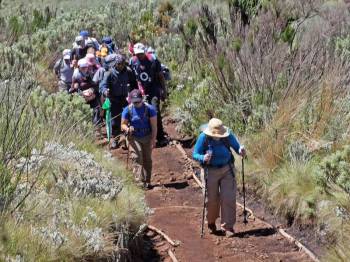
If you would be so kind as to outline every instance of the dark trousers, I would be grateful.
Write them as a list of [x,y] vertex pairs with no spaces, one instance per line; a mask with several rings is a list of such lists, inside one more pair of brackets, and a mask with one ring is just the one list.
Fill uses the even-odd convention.
[[153,96],[149,96],[151,95],[147,96],[147,102],[155,107],[157,111],[157,140],[159,141],[163,139],[164,139],[165,135],[162,122],[162,118],[160,110],[160,101],[159,97],[155,96],[152,97]]
[[121,115],[123,110],[128,104],[125,96],[118,96],[116,97],[110,98],[111,102],[111,114],[112,122],[111,120],[112,128],[112,136],[114,137],[120,135],[121,131]]
[[101,111],[100,97],[99,99],[98,95],[95,99],[89,102],[88,103],[93,110],[92,115],[92,121],[95,126],[98,126],[102,124]]

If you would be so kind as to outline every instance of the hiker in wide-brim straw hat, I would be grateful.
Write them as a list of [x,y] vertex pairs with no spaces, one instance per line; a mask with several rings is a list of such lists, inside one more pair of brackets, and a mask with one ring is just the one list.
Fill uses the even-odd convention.
[[230,133],[227,127],[223,125],[222,121],[221,120],[216,118],[212,118],[207,125],[207,126],[203,131],[203,133],[209,136],[213,137],[222,138],[227,137],[231,134]]
[[206,186],[207,194],[207,200],[206,198],[208,228],[211,233],[217,233],[216,221],[219,216],[221,217],[221,229],[229,237],[234,235],[234,225],[236,221],[236,182],[233,163],[234,158],[231,152],[231,147],[238,154],[242,156],[246,154],[244,147],[240,145],[235,135],[224,125],[220,119],[212,118],[209,122],[203,129],[196,142],[193,153],[193,158],[200,162],[205,172],[201,172],[207,176],[201,177]]

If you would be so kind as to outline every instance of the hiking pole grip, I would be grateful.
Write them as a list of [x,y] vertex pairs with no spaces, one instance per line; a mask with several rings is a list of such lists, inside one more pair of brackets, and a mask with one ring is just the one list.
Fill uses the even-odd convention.
[[248,223],[247,217],[248,213],[246,209],[246,201],[245,194],[246,196],[245,186],[245,182],[244,165],[244,157],[242,157],[242,168],[241,166],[242,170],[242,185],[243,189],[242,187],[243,195],[243,214],[244,220],[243,218],[243,223],[246,224]]
[[206,166],[204,166],[204,182],[205,182],[204,186],[204,190],[203,207],[202,214],[201,229],[201,233],[200,237],[203,238],[204,234],[204,223],[205,215],[206,205],[207,189],[207,185],[208,171],[208,167]]

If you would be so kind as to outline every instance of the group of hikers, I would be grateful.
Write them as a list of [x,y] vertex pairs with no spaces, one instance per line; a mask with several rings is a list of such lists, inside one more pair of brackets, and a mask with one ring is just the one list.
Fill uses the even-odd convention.
[[[166,145],[167,141],[163,127],[160,109],[160,101],[164,101],[167,96],[166,81],[170,79],[170,73],[166,67],[160,63],[153,48],[145,46],[143,43],[129,44],[130,59],[128,60],[109,36],[103,37],[101,43],[97,39],[90,36],[88,31],[82,30],[76,38],[71,49],[65,49],[55,65],[54,70],[58,78],[58,86],[60,91],[71,93],[77,93],[82,96],[92,109],[92,120],[98,134],[100,137],[103,124],[102,104],[108,99],[110,103],[112,134],[110,146],[113,149],[127,145],[133,164],[133,171],[136,180],[146,189],[151,189],[152,159],[152,150],[157,146]],[[233,229],[236,218],[236,182],[231,147],[238,154],[245,158],[246,152],[234,135],[219,119],[212,118],[199,136],[193,151],[193,158],[201,164],[204,170],[202,178],[205,184],[206,208],[206,216],[210,233],[224,232],[226,236],[231,237],[235,234]],[[216,221],[221,212],[221,228],[217,230]]]

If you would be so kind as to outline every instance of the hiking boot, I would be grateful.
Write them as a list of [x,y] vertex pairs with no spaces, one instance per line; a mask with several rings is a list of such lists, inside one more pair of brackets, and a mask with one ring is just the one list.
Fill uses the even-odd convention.
[[214,224],[208,224],[208,229],[210,234],[216,234],[217,230],[216,225]]
[[149,190],[153,189],[153,187],[150,183],[146,183],[145,181],[143,188],[144,187],[145,190]]
[[156,146],[159,147],[163,147],[167,145],[168,144],[168,140],[164,137],[160,139],[157,139],[157,141]]
[[234,237],[235,233],[233,229],[231,230],[225,230],[225,235],[227,238],[231,238]]

